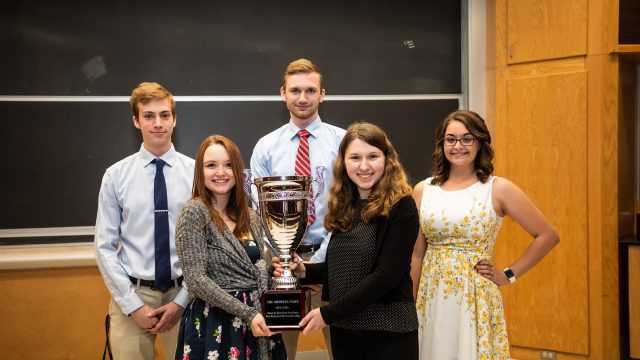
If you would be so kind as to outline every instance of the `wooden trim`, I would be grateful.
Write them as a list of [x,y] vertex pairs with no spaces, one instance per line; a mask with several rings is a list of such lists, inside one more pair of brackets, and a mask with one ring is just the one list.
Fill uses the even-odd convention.
[[630,53],[640,53],[640,44],[626,45],[616,44],[618,45],[615,45],[612,51],[612,53],[621,53],[625,54]]
[[588,0],[588,55],[601,54],[609,54],[617,43],[618,33],[618,17],[613,15],[617,13],[618,0]]
[[538,61],[534,63],[525,63],[510,65],[508,68],[508,79],[510,80],[529,77],[536,77],[581,72],[585,71],[585,56],[576,56],[574,57],[542,61]]
[[47,268],[60,268],[90,266],[96,266],[94,251],[94,247],[93,243],[85,243],[83,244],[60,244],[43,246],[39,245],[11,246],[0,247],[0,270],[32,269]]
[[611,10],[609,18],[610,20],[610,29],[609,27],[610,40],[609,44],[612,44],[613,52],[617,52],[614,50],[618,47],[619,35],[619,0],[610,1],[610,8]]
[[[510,353],[512,359],[541,359],[542,354],[540,353],[544,350],[540,349],[535,349],[515,346],[511,346]],[[585,360],[590,358],[586,355],[572,354],[559,352],[555,352],[556,360]]]
[[619,359],[619,353],[618,252],[618,188],[617,170],[618,90],[618,59],[607,54],[588,56],[586,64],[588,76],[589,91],[587,96],[588,130],[587,152],[588,166],[588,181],[587,202],[588,206],[589,300],[590,322],[589,326],[590,340],[590,356],[595,359]]

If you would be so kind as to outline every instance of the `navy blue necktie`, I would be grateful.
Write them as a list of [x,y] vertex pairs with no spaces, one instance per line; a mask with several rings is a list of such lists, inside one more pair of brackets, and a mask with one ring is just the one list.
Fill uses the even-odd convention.
[[151,162],[156,164],[156,170],[154,182],[155,225],[155,275],[156,287],[163,292],[167,291],[171,282],[170,253],[169,238],[168,206],[166,184],[163,172],[163,168],[166,163],[161,159],[155,159]]

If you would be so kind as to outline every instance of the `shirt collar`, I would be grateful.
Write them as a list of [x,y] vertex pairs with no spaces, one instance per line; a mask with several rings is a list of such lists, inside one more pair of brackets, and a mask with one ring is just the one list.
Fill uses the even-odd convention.
[[[317,138],[322,126],[322,121],[319,115],[309,126],[305,128],[314,138]],[[291,139],[294,138],[301,129],[297,126],[290,120],[288,124],[287,131]]]
[[[151,163],[154,159],[159,158],[154,155],[144,148],[144,145],[141,145],[138,155],[145,167]],[[168,165],[172,168],[176,160],[176,153],[173,143],[170,148],[166,153],[159,157],[161,159]]]

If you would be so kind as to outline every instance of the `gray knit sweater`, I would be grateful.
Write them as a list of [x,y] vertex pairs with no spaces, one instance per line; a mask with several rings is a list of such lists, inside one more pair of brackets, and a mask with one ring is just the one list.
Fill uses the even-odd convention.
[[[201,201],[191,199],[183,206],[176,222],[176,248],[190,297],[202,299],[207,303],[239,317],[247,324],[260,312],[260,296],[268,286],[268,275],[266,262],[261,251],[261,258],[253,265],[243,246],[226,227],[222,232],[211,218],[208,209]],[[250,209],[250,228],[253,238],[257,243],[260,249],[264,248],[263,233],[258,216],[254,210]],[[254,307],[250,307],[233,297],[229,292],[247,290],[251,291],[254,302]]]

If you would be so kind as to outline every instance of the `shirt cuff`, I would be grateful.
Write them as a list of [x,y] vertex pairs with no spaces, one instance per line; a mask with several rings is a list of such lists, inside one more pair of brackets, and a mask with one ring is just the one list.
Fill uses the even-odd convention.
[[143,301],[134,293],[133,292],[131,297],[130,295],[127,299],[122,299],[121,301],[117,301],[121,309],[124,314],[129,315],[136,310],[145,305]]
[[255,316],[259,314],[259,312],[253,308],[249,308],[251,309],[247,312],[246,312],[240,316],[245,323],[250,326],[251,322],[254,318]]
[[323,306],[319,308],[319,310],[325,324],[330,325],[334,323],[336,321],[335,320],[331,315],[330,311],[327,308],[327,306]]
[[190,301],[191,300],[185,287],[181,287],[181,288],[172,301],[186,309]]

